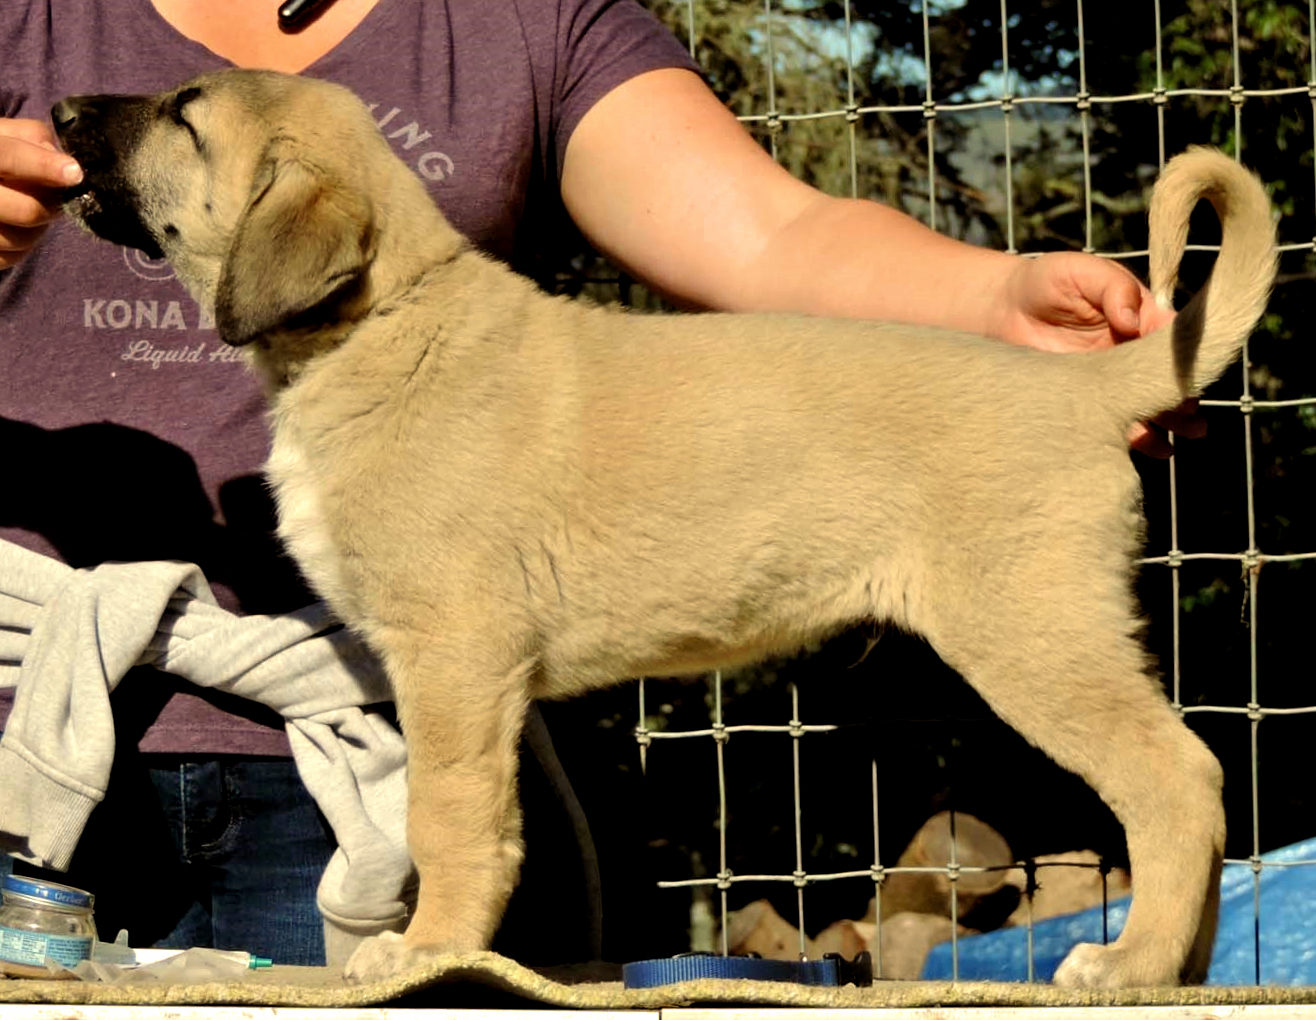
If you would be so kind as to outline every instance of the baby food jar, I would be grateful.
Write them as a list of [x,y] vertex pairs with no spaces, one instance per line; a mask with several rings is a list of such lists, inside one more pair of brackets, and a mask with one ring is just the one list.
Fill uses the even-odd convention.
[[93,918],[93,895],[83,890],[64,885],[10,874],[0,882],[0,971],[14,976],[43,977],[52,976],[44,964],[48,958],[69,969],[90,956],[93,943],[97,936]]

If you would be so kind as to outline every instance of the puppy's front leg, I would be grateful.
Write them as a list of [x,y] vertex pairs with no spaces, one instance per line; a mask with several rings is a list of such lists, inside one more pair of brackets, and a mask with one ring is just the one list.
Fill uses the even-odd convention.
[[517,880],[523,854],[516,777],[519,740],[528,703],[526,685],[531,662],[510,662],[489,647],[508,647],[511,642],[466,636],[460,630],[443,634],[384,630],[374,641],[390,669],[408,753],[408,846],[420,878],[417,908],[403,937],[369,939],[354,955],[347,965],[347,976],[360,980],[382,978],[438,954],[487,949]]

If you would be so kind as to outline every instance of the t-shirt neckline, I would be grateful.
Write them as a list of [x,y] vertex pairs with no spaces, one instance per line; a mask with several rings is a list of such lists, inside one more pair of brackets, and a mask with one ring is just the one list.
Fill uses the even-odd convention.
[[[398,0],[378,0],[349,33],[329,50],[295,73],[313,76],[322,76],[327,73],[324,68],[342,59],[352,59],[354,52],[387,27],[399,6]],[[184,34],[163,16],[150,0],[133,0],[138,18],[148,29],[156,42],[167,49],[176,51],[179,46],[187,47],[203,57],[207,64],[227,68],[239,67],[233,61],[217,53],[204,44]],[[270,17],[275,17],[275,5],[271,3]]]

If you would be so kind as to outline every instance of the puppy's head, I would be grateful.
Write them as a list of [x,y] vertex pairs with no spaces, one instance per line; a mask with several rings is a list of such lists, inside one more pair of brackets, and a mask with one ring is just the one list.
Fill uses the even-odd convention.
[[51,114],[61,144],[84,167],[84,181],[66,196],[65,210],[95,235],[169,260],[198,301],[213,311],[220,336],[230,344],[243,344],[274,331],[299,329],[342,316],[342,306],[360,292],[379,247],[381,208],[397,201],[397,190],[420,189],[410,172],[391,154],[364,105],[346,90],[329,83],[270,72],[228,71],[198,77],[167,93],[145,96],[74,96],[59,102]]

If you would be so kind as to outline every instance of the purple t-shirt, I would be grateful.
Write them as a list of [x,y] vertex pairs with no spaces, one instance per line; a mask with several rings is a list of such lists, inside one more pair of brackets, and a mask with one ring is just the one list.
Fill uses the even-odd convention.
[[[269,447],[263,400],[254,379],[164,264],[90,238],[61,220],[22,264],[0,273],[0,446],[9,465],[0,495],[0,537],[82,567],[108,560],[179,559],[200,564],[224,605],[238,612],[289,611],[311,600],[272,536],[273,509],[260,473]],[[611,88],[648,69],[695,66],[671,34],[632,0],[381,0],[346,40],[304,72],[349,86],[371,106],[380,129],[458,229],[498,257],[528,268],[560,224],[559,177],[567,141],[583,114]],[[160,91],[228,62],[174,30],[146,0],[12,0],[0,5],[0,116],[46,119],[53,103],[68,94]],[[280,719],[257,706],[144,670],[125,684],[116,700],[136,708],[141,750],[172,753],[287,754]]]

